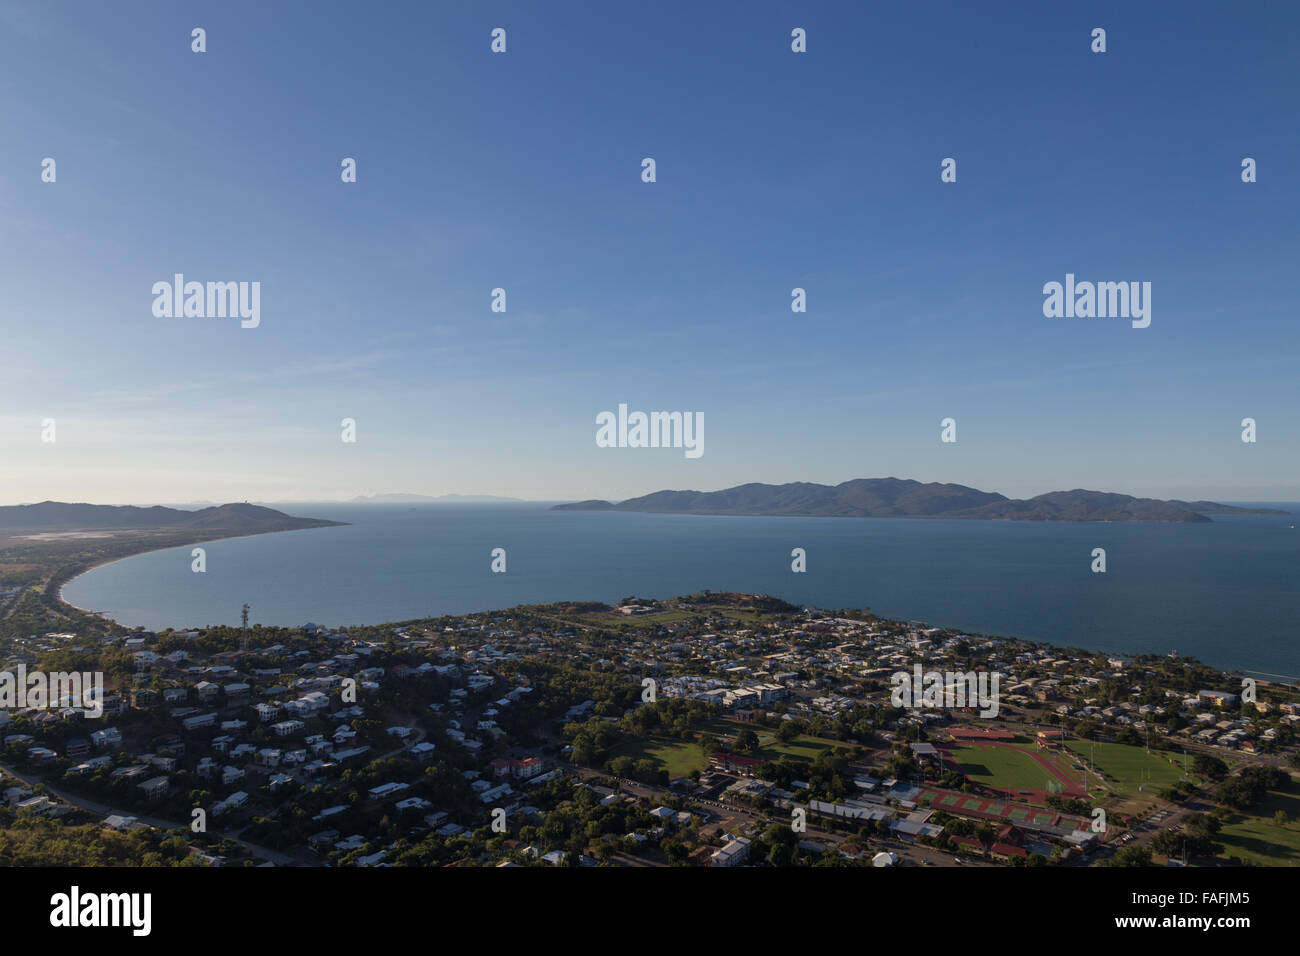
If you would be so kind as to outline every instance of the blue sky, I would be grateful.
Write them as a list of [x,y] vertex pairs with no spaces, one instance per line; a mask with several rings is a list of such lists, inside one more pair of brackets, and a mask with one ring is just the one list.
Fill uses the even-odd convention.
[[[953,481],[1020,497],[1073,486],[1162,497],[1300,500],[1296,305],[1300,74],[1293,48],[1300,12],[1294,3],[1046,4],[395,4],[10,3],[0,9],[0,314],[5,346],[0,383],[0,499],[120,502],[319,499],[388,492],[620,498],[660,489],[884,476]],[[618,406],[703,412],[706,453],[595,447],[595,415]],[[214,318],[155,318],[151,286],[180,271],[193,280],[261,282],[261,326]],[[1152,282],[1152,321],[1044,318],[1042,286],[1070,272],[1082,280]],[[957,443],[939,442],[941,418],[957,419]],[[1241,443],[1241,418],[1257,419],[1258,443]],[[790,52],[792,28],[808,30],[808,53]],[[939,182],[942,158],[957,159],[958,182]],[[341,158],[357,159],[358,182],[340,182]],[[492,28],[507,29],[507,53],[489,52]],[[790,312],[793,287],[807,289],[808,313]],[[1090,31],[1107,29],[1107,53],[1090,53]],[[492,288],[507,289],[507,313],[489,311]],[[1240,182],[1245,156],[1258,160],[1258,183]],[[357,420],[358,442],[339,441],[342,418]],[[207,53],[190,52],[194,26],[207,29]],[[45,156],[57,160],[57,183],[40,182]],[[657,160],[657,183],[640,181],[645,156]],[[57,421],[57,442],[40,442],[42,419]]]

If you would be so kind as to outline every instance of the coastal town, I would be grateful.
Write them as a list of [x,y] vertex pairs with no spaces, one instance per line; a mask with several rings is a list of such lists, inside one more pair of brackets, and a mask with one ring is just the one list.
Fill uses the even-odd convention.
[[[1300,696],[1293,687],[1220,672],[1187,658],[1108,655],[881,619],[867,611],[801,608],[767,596],[703,592],[680,598],[555,604],[365,627],[224,627],[86,635],[51,632],[7,639],[0,672],[102,672],[103,700],[63,698],[0,713],[0,863],[83,862],[50,854],[116,852],[124,862],[220,866],[1209,866],[1300,863],[1300,822],[1294,814]],[[899,693],[922,674],[937,675],[937,695]],[[81,852],[58,842],[68,832],[80,834]]]
[[417,926],[421,944],[458,948],[492,928],[582,933],[585,945],[675,945],[690,922],[634,891],[638,877],[758,926],[762,946],[827,928],[961,950],[1016,945],[1251,945],[1242,930],[1285,936],[1294,900],[1283,870],[1300,867],[1300,493],[1297,181],[1300,3],[654,3],[176,3],[0,2],[6,375],[0,376],[0,879],[8,927],[24,949],[230,941],[373,950]]

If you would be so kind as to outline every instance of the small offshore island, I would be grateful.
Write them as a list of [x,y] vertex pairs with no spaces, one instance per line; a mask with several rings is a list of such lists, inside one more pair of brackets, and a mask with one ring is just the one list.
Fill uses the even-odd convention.
[[[803,609],[771,596],[704,592],[672,599],[558,603],[362,627],[219,627],[90,635],[80,628],[4,639],[5,669],[103,671],[109,692],[101,718],[41,708],[0,712],[0,770],[10,806],[0,808],[0,865],[98,863],[456,866],[1044,866],[1300,864],[1296,777],[1300,694],[1289,686],[1249,682],[1183,658],[1114,656],[881,619],[868,611]],[[950,688],[965,675],[998,676],[996,715],[956,699],[900,706],[894,677],[925,671]],[[196,807],[208,815],[206,833],[187,827]]]

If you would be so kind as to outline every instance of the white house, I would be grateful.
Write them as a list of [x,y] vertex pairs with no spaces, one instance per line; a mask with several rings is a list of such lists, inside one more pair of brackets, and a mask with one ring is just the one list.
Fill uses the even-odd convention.
[[96,731],[90,735],[92,743],[96,749],[115,749],[121,745],[122,739],[120,731],[115,728],[109,727],[102,730]]
[[212,805],[212,816],[219,816],[229,811],[241,808],[247,803],[248,795],[245,791],[237,791],[224,799]]
[[712,866],[739,866],[748,860],[751,842],[747,837],[737,837],[713,853],[710,858]]

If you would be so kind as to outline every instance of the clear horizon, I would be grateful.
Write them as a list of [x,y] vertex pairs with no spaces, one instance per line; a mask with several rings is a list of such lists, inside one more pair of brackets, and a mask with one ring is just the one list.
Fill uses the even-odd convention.
[[[160,506],[178,508],[218,506],[226,504],[243,503],[266,506],[304,504],[358,504],[375,503],[363,499],[390,496],[408,496],[432,499],[445,498],[495,498],[504,503],[551,504],[589,500],[607,500],[615,503],[661,491],[688,491],[711,492],[727,489],[703,488],[685,488],[663,489],[658,488],[623,497],[591,496],[580,498],[565,496],[546,498],[527,498],[490,492],[448,492],[432,493],[401,491],[383,492],[335,498],[285,498],[277,499],[248,497],[226,500],[183,498],[169,500],[155,499],[127,501],[60,501],[56,503],[136,507]],[[1239,505],[1300,504],[1300,499],[1276,498],[1232,499],[1163,495],[1133,495],[1133,497],[1155,498],[1159,500],[1212,501],[1219,504]],[[1070,488],[1053,488],[1023,496],[1007,495],[995,488],[974,488],[978,491],[1002,493],[1009,498],[1031,498],[1045,493],[1077,490],[1118,494],[1131,494],[1111,489],[1074,487]],[[36,504],[57,499],[4,501],[0,507],[8,507]],[[842,482],[813,482],[834,487]],[[938,482],[962,486],[962,482]],[[885,478],[902,476],[858,476]],[[778,484],[769,482],[753,482],[759,484]]]

